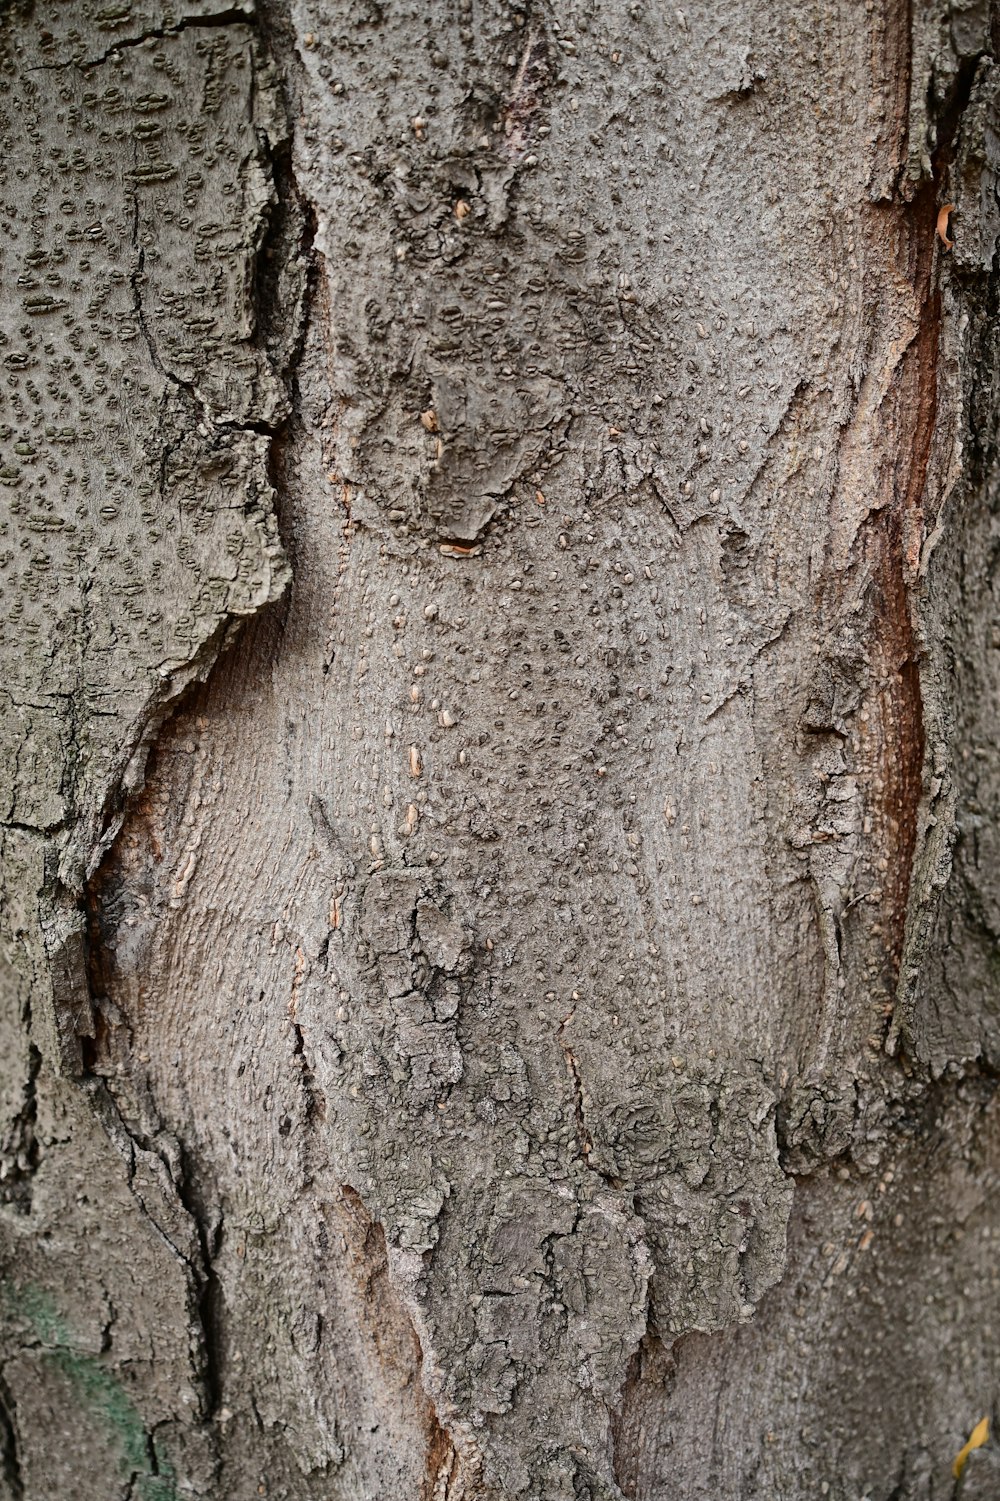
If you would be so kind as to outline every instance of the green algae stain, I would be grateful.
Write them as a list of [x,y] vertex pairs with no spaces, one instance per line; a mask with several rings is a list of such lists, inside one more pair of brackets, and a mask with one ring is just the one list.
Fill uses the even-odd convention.
[[73,1348],[70,1332],[48,1295],[36,1287],[15,1288],[8,1285],[4,1290],[5,1299],[12,1314],[27,1321],[44,1349],[44,1357],[63,1373],[75,1388],[82,1404],[90,1408],[115,1438],[122,1449],[122,1466],[127,1475],[136,1475],[134,1494],[141,1501],[177,1501],[174,1472],[168,1463],[157,1460],[158,1474],[151,1469],[154,1446],[146,1431],[142,1418],[120,1384],[98,1359]]

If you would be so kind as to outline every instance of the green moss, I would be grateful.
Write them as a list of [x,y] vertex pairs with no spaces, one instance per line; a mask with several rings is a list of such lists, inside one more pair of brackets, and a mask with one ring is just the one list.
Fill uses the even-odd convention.
[[138,1477],[135,1494],[144,1501],[174,1501],[176,1490],[172,1467],[157,1460],[158,1474],[152,1470],[155,1447],[139,1413],[119,1382],[98,1358],[81,1352],[73,1346],[71,1333],[48,1294],[33,1286],[22,1288],[6,1286],[5,1298],[12,1315],[27,1320],[44,1349],[44,1358],[57,1368],[75,1388],[81,1403],[89,1408],[113,1436],[121,1448],[123,1470]]

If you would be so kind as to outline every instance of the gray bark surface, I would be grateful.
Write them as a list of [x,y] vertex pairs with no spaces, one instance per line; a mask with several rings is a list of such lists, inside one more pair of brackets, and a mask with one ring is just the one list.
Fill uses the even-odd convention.
[[39,1],[0,8],[0,434],[2,973],[0,988],[0,1499],[400,1501],[975,1498],[997,1493],[1000,1447],[977,1449],[956,1482],[951,1461],[980,1417],[999,1414],[1000,814],[997,460],[1000,21],[985,3],[740,0],[732,5],[457,0],[425,10],[372,0],[234,5]]

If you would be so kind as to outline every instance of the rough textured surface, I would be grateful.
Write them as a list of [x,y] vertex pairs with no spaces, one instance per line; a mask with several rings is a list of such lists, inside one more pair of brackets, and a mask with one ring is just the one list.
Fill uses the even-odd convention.
[[[267,428],[282,416],[283,394],[255,328],[254,278],[274,196],[262,119],[249,29],[205,24],[154,32],[139,46],[113,47],[129,12],[109,7],[81,32],[79,11],[64,6],[6,33],[6,66],[11,85],[3,109],[4,445],[3,628],[5,716],[0,797],[12,832],[4,866],[25,892],[45,881],[43,928],[53,996],[49,1029],[67,1067],[79,1066],[79,1035],[87,1032],[78,893],[122,795],[141,770],[144,741],[168,700],[212,661],[230,621],[279,596],[286,582],[266,466]],[[134,17],[134,21],[170,27],[170,16]]]
[[[2,1121],[6,1313],[0,1405],[3,1472],[11,1496],[545,1498],[950,1498],[952,1456],[999,1399],[995,1344],[997,814],[994,568],[998,65],[986,6],[814,4],[535,6],[464,0],[428,13],[361,3],[161,11],[48,3],[4,17],[4,554],[7,721]],[[958,1494],[980,1495],[998,1461],[989,1447],[971,1461]]]

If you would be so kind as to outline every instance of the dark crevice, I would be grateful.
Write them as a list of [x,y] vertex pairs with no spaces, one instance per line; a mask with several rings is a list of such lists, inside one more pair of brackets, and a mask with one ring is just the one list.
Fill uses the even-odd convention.
[[215,1268],[223,1236],[223,1221],[221,1215],[212,1223],[193,1181],[188,1158],[182,1146],[180,1151],[181,1173],[177,1186],[178,1196],[195,1227],[199,1243],[201,1264],[197,1269],[198,1284],[196,1310],[201,1332],[201,1376],[205,1399],[203,1417],[208,1421],[217,1414],[221,1406],[224,1381],[225,1359],[224,1315],[225,1301],[221,1283]]
[[[200,420],[216,434],[251,433],[273,439],[281,433],[283,425],[256,419],[238,421],[215,418],[200,398],[195,383],[185,379],[164,364],[147,318],[141,289],[145,268],[145,250],[139,241],[139,199],[137,194],[133,202],[132,245],[135,256],[135,267],[130,276],[134,313],[154,368],[164,381],[184,394],[192,406],[192,426]],[[304,332],[296,337],[288,361],[274,358],[274,339],[269,334],[269,329],[277,326],[283,315],[286,328],[289,320],[286,303],[282,302],[279,294],[283,289],[271,288],[266,280],[258,276],[256,265],[253,276],[253,298],[261,342],[270,357],[276,373],[287,381],[299,355]],[[168,464],[174,445],[164,443],[160,461],[159,481],[161,498],[166,503],[168,483]],[[311,238],[304,230],[298,242],[306,247],[305,254],[311,254]],[[260,254],[269,255],[270,222]],[[284,199],[278,174],[274,171],[278,203]],[[276,158],[269,163],[275,169]],[[304,321],[299,318],[291,321],[298,323]]]
[[213,423],[214,432],[223,433],[254,433],[260,436],[272,438],[279,434],[280,428],[263,420],[247,420],[242,422],[221,421]]
[[[81,1082],[87,1092],[93,1112],[124,1163],[127,1183],[132,1190],[138,1165],[137,1154],[144,1153],[156,1157],[163,1166],[176,1192],[177,1184],[173,1164],[155,1141],[150,1139],[126,1120],[115,1094],[104,1079],[87,1075]],[[196,1279],[200,1273],[200,1268],[157,1222],[146,1204],[139,1200],[140,1204],[148,1220],[172,1252]]]
[[318,1120],[325,1120],[327,1112],[326,1100],[322,1091],[318,1087],[314,1073],[305,1050],[303,1031],[297,1022],[292,1023],[295,1040],[292,1054],[299,1062],[301,1083],[305,1098],[305,1123],[307,1130]]
[[14,1501],[20,1501],[25,1495],[24,1479],[22,1474],[15,1422],[16,1411],[15,1402],[4,1377],[0,1374],[0,1472]]
[[641,1346],[634,1351],[627,1365],[625,1378],[622,1384],[618,1409],[610,1417],[611,1456],[612,1470],[615,1480],[625,1497],[631,1501],[637,1494],[636,1457],[633,1452],[626,1452],[624,1422],[629,1406],[629,1399],[638,1389],[642,1374]]
[[0,820],[0,827],[16,832],[45,837],[50,837],[63,831],[66,826],[66,820],[61,820],[49,825],[33,825],[14,820]]
[[473,557],[481,553],[489,523],[472,538],[443,535],[437,538],[438,546],[443,549],[447,549],[453,554]]
[[[142,796],[157,741],[168,724],[186,712],[216,666],[226,655],[243,623],[242,617],[224,618],[185,665],[182,682],[160,700],[151,705],[145,719],[138,727],[136,742],[130,753],[130,787],[127,794],[119,779],[109,791],[97,821],[98,833],[91,871],[84,886],[83,907],[88,920],[88,936],[91,941],[100,941],[102,934],[100,921],[94,926],[97,909],[94,898],[101,884],[102,869],[112,844],[126,816]],[[91,976],[92,980],[100,978],[96,970]],[[101,990],[95,991],[92,984],[91,994],[102,994]]]
[[[315,304],[320,272],[316,248],[317,218],[314,206],[297,183],[290,139],[276,144],[268,143],[267,156],[275,191],[253,267],[252,295],[255,311],[255,332],[288,396],[289,415],[272,434],[267,456],[268,477],[273,489],[279,534],[292,569],[294,589],[295,559],[293,527],[282,501],[286,490],[285,467],[292,436],[302,428],[301,403],[297,374],[305,348],[312,308]],[[268,51],[284,58],[287,67],[281,73],[287,87],[290,76],[291,56],[287,38],[279,37],[277,23],[265,12],[260,21]],[[293,118],[293,101],[285,96],[284,103],[289,118]]]
[[[197,1237],[199,1256],[190,1257],[158,1226],[173,1251],[188,1267],[192,1284],[192,1309],[200,1329],[201,1371],[204,1394],[204,1418],[209,1419],[217,1412],[221,1399],[223,1360],[222,1330],[223,1295],[215,1267],[222,1234],[222,1221],[211,1222],[193,1182],[189,1158],[179,1142],[177,1146],[179,1164],[125,1119],[110,1083],[96,1074],[105,1053],[108,1027],[106,995],[113,979],[114,936],[105,923],[103,864],[86,887],[88,917],[86,970],[94,1019],[94,1038],[83,1040],[83,1070],[96,1114],[125,1161],[130,1187],[135,1174],[137,1151],[156,1154],[166,1170],[181,1206],[187,1212]],[[189,697],[187,693],[173,706],[176,713]]]
[[958,136],[971,99],[972,91],[980,63],[989,54],[978,52],[961,59],[946,96],[939,104],[931,96],[928,100],[928,115],[934,120],[936,143],[931,159],[933,180],[938,187],[942,185],[947,169],[953,158]]
[[[24,1081],[22,1105],[9,1127],[4,1165],[4,1175],[0,1182],[0,1203],[10,1205],[23,1213],[30,1213],[33,1181],[40,1161],[40,1145],[36,1134],[37,1120],[37,1080],[43,1057],[33,1041],[28,1049],[28,1069]],[[30,1014],[25,1022],[25,1029],[30,1034]]]
[[256,317],[255,332],[278,377],[288,382],[298,365],[304,345],[316,262],[315,253],[316,211],[300,189],[295,177],[290,140],[276,144],[264,143],[275,193],[266,212],[264,228],[252,270],[252,297]]
[[[266,153],[272,172],[275,195],[254,267],[252,290],[257,340],[266,350],[275,373],[287,386],[291,415],[278,425],[262,421],[216,422],[201,408],[194,385],[165,368],[146,317],[141,290],[145,254],[139,243],[139,202],[135,199],[132,227],[136,266],[131,278],[134,312],[153,365],[162,378],[192,402],[194,421],[203,420],[217,433],[253,432],[270,440],[266,460],[268,480],[272,486],[279,533],[286,555],[294,562],[287,518],[282,518],[283,454],[299,405],[295,372],[304,347],[315,268],[314,252],[315,214],[295,182],[288,144]],[[148,778],[147,763],[167,725],[185,713],[236,640],[253,632],[254,618],[226,618],[185,667],[185,678],[179,689],[151,708],[133,755],[132,791],[123,798],[120,782],[108,796],[99,827],[103,830],[96,846],[104,855],[87,884],[84,900],[88,916],[91,994],[101,996],[108,986],[97,956],[107,936],[101,931],[99,890],[104,862],[128,812],[136,806]],[[160,473],[164,502],[169,484],[166,447]],[[100,1050],[99,1044],[88,1049],[87,1069],[92,1068]]]

